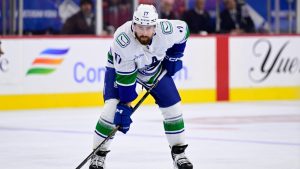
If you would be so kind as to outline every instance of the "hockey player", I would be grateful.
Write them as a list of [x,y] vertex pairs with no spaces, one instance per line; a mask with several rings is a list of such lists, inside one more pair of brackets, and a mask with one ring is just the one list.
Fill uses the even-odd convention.
[[[108,54],[108,59],[107,68],[105,76],[104,93],[105,104],[96,127],[94,137],[94,149],[109,135],[116,126],[120,126],[119,130],[125,134],[129,129],[132,122],[131,117],[132,111],[131,102],[137,98],[136,87],[136,83],[142,84],[145,88],[149,88],[164,69],[168,72],[151,92],[151,94],[155,100],[161,111],[164,119],[163,123],[167,139],[171,149],[171,153],[175,169],[192,169],[193,166],[185,154],[186,146],[184,132],[184,123],[180,106],[181,99],[177,89],[171,76],[172,76],[183,67],[181,59],[185,48],[187,39],[189,35],[189,31],[186,23],[179,20],[166,20],[158,19],[158,15],[154,6],[141,4],[134,13],[133,20],[127,22],[117,29],[114,35],[113,43]],[[109,145],[112,140],[111,138],[91,157],[90,169],[105,169],[105,158],[109,150]]]

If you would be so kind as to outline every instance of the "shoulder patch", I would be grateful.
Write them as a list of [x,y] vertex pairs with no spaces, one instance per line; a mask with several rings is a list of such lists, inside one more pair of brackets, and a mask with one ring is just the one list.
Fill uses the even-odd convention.
[[124,48],[130,44],[130,38],[123,32],[121,33],[117,36],[116,41],[122,48]]
[[168,21],[162,21],[160,24],[162,29],[162,33],[165,34],[172,34],[173,33],[173,29],[172,24]]

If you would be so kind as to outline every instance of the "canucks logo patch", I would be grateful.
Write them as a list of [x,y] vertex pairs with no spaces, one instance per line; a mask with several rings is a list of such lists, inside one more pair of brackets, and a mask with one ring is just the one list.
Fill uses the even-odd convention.
[[119,35],[118,36],[116,39],[116,42],[123,48],[124,48],[130,44],[130,38],[123,32]]
[[172,24],[168,21],[164,21],[160,23],[161,25],[162,30],[163,34],[169,34],[173,33],[173,29]]

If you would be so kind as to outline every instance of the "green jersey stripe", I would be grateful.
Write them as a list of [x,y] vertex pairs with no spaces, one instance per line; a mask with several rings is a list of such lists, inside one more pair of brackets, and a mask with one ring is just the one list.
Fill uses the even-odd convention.
[[187,25],[186,27],[186,34],[184,39],[187,40],[190,35],[190,31]]
[[162,70],[162,66],[160,65],[159,69],[158,67],[159,70],[148,80],[147,84],[153,84],[157,77],[158,77]]
[[107,58],[108,56],[108,61],[113,64],[113,57],[111,53],[109,52],[108,51]]
[[136,81],[137,75],[137,71],[134,72],[134,73],[126,75],[122,74],[119,74],[117,71],[116,76],[116,80],[117,84],[124,86],[128,86],[133,85]]

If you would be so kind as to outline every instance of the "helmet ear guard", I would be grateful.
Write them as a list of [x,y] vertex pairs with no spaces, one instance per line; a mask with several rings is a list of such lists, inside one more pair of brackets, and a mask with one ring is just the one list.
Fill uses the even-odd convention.
[[144,4],[140,4],[135,12],[134,12],[132,21],[133,21],[134,24],[145,25],[145,26],[156,25],[158,17],[158,14],[155,7],[152,5]]

